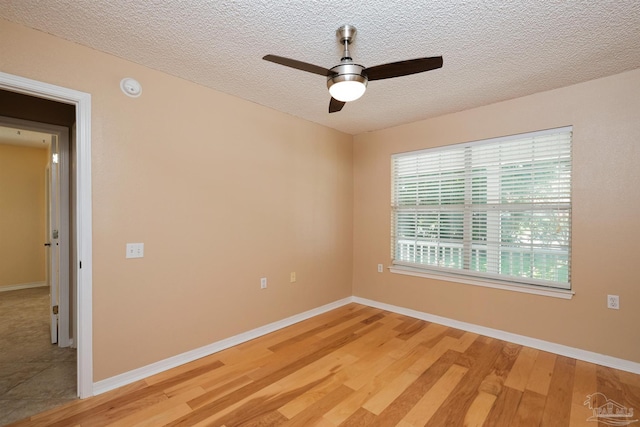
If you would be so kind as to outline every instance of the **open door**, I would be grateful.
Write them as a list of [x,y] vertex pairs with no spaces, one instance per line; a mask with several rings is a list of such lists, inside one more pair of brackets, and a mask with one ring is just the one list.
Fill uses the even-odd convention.
[[58,163],[59,156],[58,149],[58,140],[56,135],[51,135],[51,143],[47,167],[45,176],[46,182],[45,192],[46,214],[45,236],[46,256],[46,278],[50,291],[50,319],[51,341],[52,344],[58,343],[59,327],[60,285],[60,255],[59,232],[60,228],[59,219],[59,178],[58,174],[59,170]]

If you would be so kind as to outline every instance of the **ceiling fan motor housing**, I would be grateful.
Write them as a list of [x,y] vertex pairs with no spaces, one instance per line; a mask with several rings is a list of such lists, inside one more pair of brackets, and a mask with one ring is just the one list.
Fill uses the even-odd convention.
[[367,85],[368,79],[365,71],[365,67],[351,62],[344,63],[344,62],[330,69],[330,73],[327,78],[327,87],[330,88],[333,84],[344,81],[356,81],[365,85]]

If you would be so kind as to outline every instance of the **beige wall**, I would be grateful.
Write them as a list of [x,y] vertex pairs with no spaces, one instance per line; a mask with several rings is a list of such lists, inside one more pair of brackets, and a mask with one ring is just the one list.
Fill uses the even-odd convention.
[[[634,361],[640,363],[640,293],[638,265],[640,234],[640,127],[637,122],[640,109],[640,69],[615,76],[385,130],[356,136],[354,142],[354,295],[442,316]],[[575,298],[567,300],[394,274],[376,272],[376,263],[390,263],[390,156],[394,153],[556,127],[573,125],[574,135],[572,258],[572,280]],[[606,308],[606,294],[619,294],[621,309],[617,311]]]
[[43,244],[45,237],[45,169],[47,161],[47,150],[13,145],[0,144],[0,234],[2,242],[0,246],[0,287],[45,282],[45,253]]
[[[352,137],[60,39],[0,20],[0,71],[91,93],[92,99],[93,258],[94,380],[98,381],[173,356],[351,295],[352,261]],[[143,84],[142,97],[132,99],[120,92],[119,81],[132,76]],[[125,260],[126,242],[145,242],[145,258]],[[268,289],[260,290],[259,277],[268,277]],[[297,283],[289,284],[289,272],[297,272]]]

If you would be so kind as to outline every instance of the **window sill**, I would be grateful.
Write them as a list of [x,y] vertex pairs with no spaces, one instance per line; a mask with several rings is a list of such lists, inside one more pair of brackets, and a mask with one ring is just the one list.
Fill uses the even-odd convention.
[[504,282],[498,282],[457,275],[451,275],[426,272],[424,271],[409,267],[396,265],[388,267],[389,271],[392,273],[434,279],[485,287],[544,296],[565,299],[572,299],[574,292],[570,290],[547,288],[542,288],[537,286]]

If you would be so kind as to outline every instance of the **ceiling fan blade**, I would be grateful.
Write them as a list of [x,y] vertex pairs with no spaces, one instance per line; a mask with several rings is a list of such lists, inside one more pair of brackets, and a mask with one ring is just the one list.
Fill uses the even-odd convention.
[[429,57],[407,60],[384,64],[368,68],[365,70],[369,81],[398,77],[424,72],[442,67],[443,63],[442,55],[437,57]]
[[329,108],[329,113],[340,112],[343,107],[346,103],[347,102],[340,101],[332,97],[330,101]]
[[291,59],[279,56],[273,55],[266,55],[262,58],[268,61],[289,67],[300,70],[324,76],[328,76],[331,72],[329,70],[323,67],[318,66],[304,62]]

